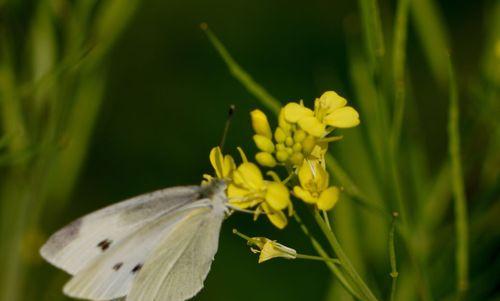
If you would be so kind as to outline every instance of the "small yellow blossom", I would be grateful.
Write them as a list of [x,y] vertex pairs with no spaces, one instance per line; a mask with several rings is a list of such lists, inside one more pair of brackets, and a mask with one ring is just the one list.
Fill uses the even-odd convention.
[[289,191],[285,185],[279,182],[268,181],[264,180],[261,172],[257,165],[249,162],[244,162],[233,172],[233,182],[229,184],[227,194],[228,192],[229,203],[234,206],[244,209],[257,206],[256,212],[264,212],[271,222],[278,228],[283,229],[287,224],[287,216],[281,211],[288,208],[290,212],[292,207],[289,195]]
[[321,138],[327,135],[332,129],[328,129],[327,127],[338,128],[347,128],[357,126],[359,123],[359,114],[355,109],[349,106],[346,106],[347,102],[345,99],[333,91],[326,91],[320,98],[315,100],[314,111],[298,103],[288,103],[283,109],[284,113],[284,117],[287,122],[298,124],[302,129],[312,136]]
[[288,247],[277,242],[264,237],[253,237],[247,242],[251,245],[257,248],[252,248],[252,252],[256,253],[260,253],[258,263],[261,263],[271,259],[275,258],[296,259],[297,255],[296,250]]
[[340,192],[338,188],[333,186],[329,188],[329,175],[325,169],[318,160],[305,160],[298,171],[298,175],[300,186],[294,186],[293,191],[297,197],[310,204],[315,204],[319,210],[329,210],[333,208],[338,201]]

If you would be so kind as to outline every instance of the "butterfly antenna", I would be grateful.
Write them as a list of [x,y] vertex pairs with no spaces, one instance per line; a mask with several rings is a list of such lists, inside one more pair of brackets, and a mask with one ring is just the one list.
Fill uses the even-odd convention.
[[222,152],[223,150],[223,149],[225,142],[229,129],[231,122],[232,116],[234,115],[235,109],[235,105],[230,105],[228,112],[228,114],[224,129],[221,141],[219,145],[219,146]]

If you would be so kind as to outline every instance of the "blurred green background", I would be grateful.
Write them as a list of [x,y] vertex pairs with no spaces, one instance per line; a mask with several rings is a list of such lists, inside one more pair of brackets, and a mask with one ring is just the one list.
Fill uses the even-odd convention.
[[[388,213],[396,208],[390,162],[396,162],[411,231],[407,243],[396,237],[399,269],[397,300],[454,300],[456,271],[453,196],[448,150],[448,113],[449,102],[447,52],[454,64],[459,96],[461,153],[465,194],[468,207],[470,259],[468,300],[499,300],[499,173],[500,2],[496,1],[368,0],[350,1],[269,1],[51,0],[26,1],[0,0],[0,199],[1,205],[0,300],[66,300],[60,291],[68,276],[39,259],[37,250],[50,233],[85,213],[138,194],[170,186],[200,183],[202,174],[211,171],[208,159],[209,149],[219,143],[230,103],[237,107],[225,148],[236,156],[235,146],[242,146],[250,155],[254,150],[248,111],[263,105],[233,77],[198,25],[206,21],[241,66],[281,102],[303,99],[308,106],[326,90],[335,90],[361,111],[361,127],[343,131],[345,139],[331,146],[332,153],[368,201]],[[309,255],[315,253],[293,221],[284,231],[275,230],[264,218],[253,224],[249,216],[235,215],[223,225],[220,248],[203,292],[195,300],[351,300],[321,262],[275,260],[258,266],[256,257],[230,230],[235,227],[246,234],[271,237]],[[333,225],[356,266],[382,301],[387,298],[391,280],[387,245],[389,221],[361,206],[346,193],[333,214]],[[406,5],[408,26],[404,74],[406,78],[400,147],[387,147],[392,113],[397,111],[397,64],[393,64],[397,5]],[[381,20],[383,52],[376,45],[376,19]],[[379,18],[370,19],[374,3],[378,4]],[[336,174],[333,182],[345,186]]]

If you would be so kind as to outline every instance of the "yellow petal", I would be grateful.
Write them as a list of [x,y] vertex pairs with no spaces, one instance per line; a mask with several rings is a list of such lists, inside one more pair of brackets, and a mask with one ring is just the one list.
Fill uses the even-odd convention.
[[319,160],[311,160],[313,163],[315,174],[314,179],[318,188],[319,192],[324,190],[328,187],[329,181],[329,175],[325,168],[321,164]]
[[324,190],[321,194],[317,203],[317,205],[318,209],[323,210],[329,210],[333,208],[338,201],[339,199],[340,190],[336,187],[329,187],[328,189]]
[[283,108],[285,120],[292,123],[296,123],[297,122],[302,118],[314,115],[313,111],[297,103],[289,103]]
[[257,110],[253,110],[250,114],[251,116],[252,126],[256,134],[258,134],[266,137],[270,139],[272,138],[272,134],[270,126],[267,118],[265,114],[260,110],[256,109]]
[[347,128],[356,126],[360,123],[359,116],[358,112],[354,108],[347,106],[348,107],[343,107],[334,111],[325,117],[323,120],[325,123],[331,126],[341,128]]
[[237,169],[234,174],[234,180],[236,184],[245,188],[252,190],[259,190],[263,188],[264,182],[261,172],[257,165],[247,162],[241,164]]
[[272,182],[267,185],[267,191],[265,197],[265,199],[272,208],[276,210],[282,210],[286,208],[290,203],[289,192],[287,188],[283,183]]
[[302,187],[306,187],[312,180],[313,182],[313,176],[310,165],[308,160],[304,160],[298,171],[298,175],[299,181]]
[[274,146],[273,142],[268,138],[264,136],[260,135],[255,135],[254,134],[253,139],[258,149],[262,150],[262,151],[270,153],[274,152],[275,147]]
[[319,105],[326,110],[327,115],[328,114],[340,108],[345,106],[347,103],[346,99],[338,95],[336,92],[332,91],[325,91],[321,96],[319,100]]
[[299,186],[295,186],[293,189],[294,192],[297,197],[301,199],[305,202],[311,204],[313,204],[317,203],[318,199],[313,197],[310,192],[306,190]]
[[236,167],[234,160],[230,155],[226,155],[224,158],[223,165],[223,171],[222,169],[223,178],[227,178],[232,176],[232,173]]
[[236,201],[239,201],[244,198],[249,194],[249,191],[248,190],[234,184],[230,184],[228,185],[227,194],[229,199],[239,199]]
[[272,208],[266,203],[262,203],[262,207],[268,218],[273,225],[280,229],[282,229],[286,227],[287,223],[287,218],[285,214],[281,211],[272,210]]
[[260,165],[272,168],[276,166],[277,163],[273,156],[270,153],[266,152],[260,152],[256,154],[255,158],[256,160]]
[[308,117],[301,118],[298,122],[299,126],[305,131],[311,135],[316,137],[320,137],[324,135],[325,133],[325,125],[320,122],[316,117],[312,116],[308,116]]
[[228,187],[227,191],[229,202],[232,205],[242,209],[252,207],[258,204],[261,200],[260,200],[253,198],[248,198],[249,193],[251,193],[247,190],[236,185],[232,184],[231,183]]
[[213,147],[210,152],[209,157],[211,164],[215,171],[218,178],[223,178],[223,158],[220,147]]

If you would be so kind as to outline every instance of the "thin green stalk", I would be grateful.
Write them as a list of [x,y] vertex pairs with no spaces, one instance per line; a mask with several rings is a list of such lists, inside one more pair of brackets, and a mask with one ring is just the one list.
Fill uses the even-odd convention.
[[393,182],[394,195],[398,206],[402,214],[403,223],[408,220],[406,205],[403,200],[398,160],[398,151],[405,106],[405,65],[406,49],[407,23],[409,7],[409,0],[400,0],[398,3],[394,33],[393,54],[393,84],[395,92],[394,99],[394,105],[393,122],[390,137],[389,144],[391,156],[390,155],[391,174]]
[[374,71],[379,69],[381,62],[381,58],[385,55],[385,50],[383,34],[380,15],[377,0],[359,0],[359,3],[362,15],[362,21],[364,29],[366,44],[367,49]]
[[[349,282],[344,276],[341,270],[334,264],[330,262],[324,262],[327,266],[333,273],[337,278],[345,289],[354,297],[359,300],[365,300],[358,292],[354,290],[354,289]],[[321,257],[325,258],[329,258],[328,254],[321,245],[311,233],[307,227],[302,221],[299,215],[294,211],[294,218],[303,232],[310,240],[312,245],[316,251]]]
[[327,211],[322,210],[322,214],[326,224],[327,224],[328,229],[331,231],[332,229],[331,227],[329,218],[328,213]]
[[390,231],[389,236],[389,251],[391,271],[390,275],[392,279],[391,289],[390,296],[390,301],[394,301],[395,299],[395,294],[396,290],[397,280],[399,274],[397,270],[397,265],[395,247],[394,239],[395,235],[396,221],[398,214],[399,213],[395,212],[393,214],[393,220]]
[[229,53],[225,47],[220,41],[212,32],[208,27],[206,23],[201,24],[201,28],[206,34],[208,38],[228,67],[230,72],[250,93],[256,97],[267,107],[276,114],[278,114],[281,107],[280,103],[277,99],[272,96],[255,81],[246,71],[242,69]]
[[468,242],[468,223],[467,208],[465,192],[463,181],[463,175],[460,154],[459,112],[458,93],[451,58],[448,58],[449,88],[450,97],[449,108],[448,133],[449,143],[449,151],[452,175],[452,186],[454,198],[456,236],[456,248],[457,288],[458,299],[460,300],[464,298],[468,289],[468,263],[469,259]]
[[395,149],[397,147],[400,137],[401,128],[404,114],[405,100],[405,70],[406,48],[407,32],[408,26],[407,26],[409,7],[409,0],[399,0],[396,15],[396,19],[394,32],[393,53],[393,78],[394,82],[393,84],[395,92],[394,99],[394,107],[393,122],[391,138],[392,144]]
[[320,256],[309,255],[303,254],[296,254],[296,258],[300,259],[311,260],[317,261],[328,262],[339,265],[341,265],[340,261],[339,260],[335,258],[331,258],[327,257],[327,258]]
[[377,299],[355,269],[347,255],[344,252],[333,231],[330,231],[318,211],[314,211],[314,217],[331,246],[341,263],[344,268],[350,276],[360,289],[366,300],[376,301]]

